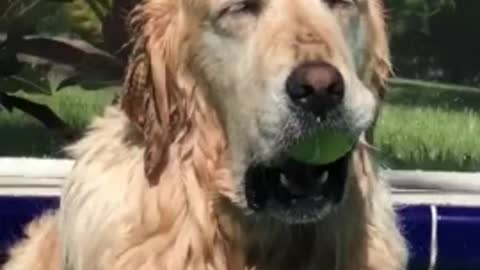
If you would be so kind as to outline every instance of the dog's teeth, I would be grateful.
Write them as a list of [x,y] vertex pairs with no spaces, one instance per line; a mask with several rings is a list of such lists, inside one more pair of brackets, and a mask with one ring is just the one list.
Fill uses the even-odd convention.
[[325,184],[327,181],[329,176],[328,171],[325,171],[320,178],[320,182],[321,184]]
[[316,122],[321,122],[321,118],[320,117],[316,117],[315,121],[316,119]]
[[290,184],[289,186],[289,182],[287,178],[282,174],[280,176],[280,182],[283,187],[288,188],[289,188]]

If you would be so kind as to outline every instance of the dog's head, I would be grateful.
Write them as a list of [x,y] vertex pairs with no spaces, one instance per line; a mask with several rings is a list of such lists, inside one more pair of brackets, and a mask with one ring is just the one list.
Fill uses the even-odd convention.
[[358,138],[369,128],[376,116],[378,101],[383,95],[383,84],[389,73],[389,58],[380,0],[150,0],[137,9],[133,16],[134,30],[136,45],[129,68],[123,106],[130,118],[143,132],[146,143],[146,174],[151,179],[157,179],[168,160],[170,145],[181,143],[194,130],[210,130],[202,134],[204,141],[213,140],[204,134],[218,134],[211,129],[220,129],[226,140],[233,194],[227,198],[247,214],[265,214],[290,223],[302,223],[320,220],[342,198],[348,176],[351,152],[331,164],[313,166],[290,160],[285,153],[289,147],[313,130],[331,129],[349,133]]

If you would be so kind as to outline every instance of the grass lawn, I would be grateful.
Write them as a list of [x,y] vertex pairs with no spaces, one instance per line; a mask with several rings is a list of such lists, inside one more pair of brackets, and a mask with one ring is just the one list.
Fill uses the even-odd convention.
[[465,91],[441,90],[437,89],[399,88],[390,90],[387,100],[387,104],[380,119],[379,125],[375,135],[384,166],[401,169],[480,171],[480,93]]
[[[480,93],[475,93],[464,91],[421,89],[411,87],[392,89],[389,94],[387,103],[383,111],[376,134],[377,145],[383,165],[391,168],[412,169],[480,171]],[[0,156],[10,155],[21,156],[61,156],[61,144],[52,138],[45,129],[33,120],[19,112],[9,113],[2,111],[0,115]],[[113,95],[112,91],[88,92],[70,89],[59,92],[50,97],[42,96],[35,96],[33,100],[48,104],[68,123],[77,128],[83,128],[91,120],[92,116],[101,112],[105,104],[111,102]]]

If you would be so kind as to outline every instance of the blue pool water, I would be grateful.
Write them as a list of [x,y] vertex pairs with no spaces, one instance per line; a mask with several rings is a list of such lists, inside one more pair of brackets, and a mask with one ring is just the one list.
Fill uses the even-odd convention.
[[[428,270],[431,263],[436,265],[436,270],[480,270],[480,208],[444,207],[434,207],[426,205],[417,206],[399,206],[398,210],[402,231],[408,240],[411,257],[409,263],[409,269],[416,270]],[[58,207],[58,198],[32,197],[0,197],[0,265],[6,258],[6,250],[10,245],[23,236],[22,227],[42,212],[48,209],[54,209]],[[436,239],[432,243],[432,236]],[[437,234],[432,234],[432,229]],[[436,246],[436,257],[434,250]]]

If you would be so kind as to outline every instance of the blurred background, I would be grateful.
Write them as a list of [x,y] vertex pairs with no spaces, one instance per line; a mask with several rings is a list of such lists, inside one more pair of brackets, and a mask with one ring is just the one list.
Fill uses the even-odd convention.
[[[125,15],[138,0],[0,0],[0,156],[63,157],[62,147],[80,136],[91,119],[102,111],[104,106],[112,102],[121,84],[122,74],[130,47],[123,27]],[[390,38],[396,77],[390,81],[386,105],[374,135],[382,166],[395,169],[445,170],[454,171],[480,171],[480,31],[478,15],[480,1],[466,0],[387,0],[385,4],[389,23]]]

